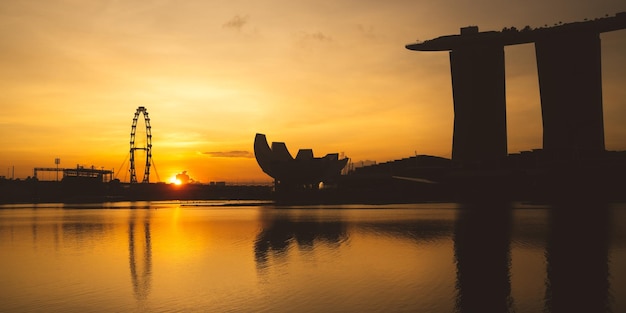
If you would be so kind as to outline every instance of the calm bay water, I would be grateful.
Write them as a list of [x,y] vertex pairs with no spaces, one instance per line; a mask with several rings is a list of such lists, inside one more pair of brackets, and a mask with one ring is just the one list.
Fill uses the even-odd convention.
[[245,204],[221,206],[216,202],[194,203],[145,202],[90,205],[17,205],[0,207],[0,312],[7,312],[428,312],[626,312],[626,268],[626,204],[584,204],[553,206],[507,205],[469,206],[454,204],[422,204],[371,206],[356,205],[277,208],[271,205]]

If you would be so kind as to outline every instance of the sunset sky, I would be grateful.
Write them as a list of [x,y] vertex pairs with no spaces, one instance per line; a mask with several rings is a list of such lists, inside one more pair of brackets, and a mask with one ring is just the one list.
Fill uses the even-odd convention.
[[[467,0],[314,1],[310,0],[223,1],[203,0],[112,0],[108,1],[56,0],[0,1],[0,176],[23,178],[33,175],[33,167],[54,167],[54,158],[61,158],[61,167],[89,166],[114,170],[122,181],[130,179],[127,172],[131,123],[137,107],[145,106],[151,118],[154,161],[160,181],[166,181],[185,170],[196,181],[258,182],[272,180],[260,170],[254,158],[253,145],[255,133],[265,133],[269,141],[284,141],[294,156],[299,148],[312,148],[317,157],[334,152],[343,153],[356,163],[366,159],[381,162],[422,154],[451,157],[453,113],[449,57],[447,52],[416,52],[405,49],[405,44],[460,32],[458,28],[477,24],[481,31],[500,30],[504,27],[538,27],[614,15],[626,10],[624,0],[527,0],[523,1]],[[506,47],[508,149],[510,153],[542,147],[541,113],[533,44]],[[602,34],[604,120],[606,145],[608,150],[626,150],[626,30]]]

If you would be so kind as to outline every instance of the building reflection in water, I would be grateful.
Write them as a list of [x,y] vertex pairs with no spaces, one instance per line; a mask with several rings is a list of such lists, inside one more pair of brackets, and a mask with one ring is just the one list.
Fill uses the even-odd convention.
[[132,209],[129,218],[128,226],[129,244],[129,260],[131,277],[135,298],[139,300],[147,299],[151,286],[152,264],[152,254],[150,224],[150,210],[136,209]]
[[[264,226],[257,236],[254,247],[257,268],[263,270],[274,259],[287,256],[291,247],[296,245],[301,249],[314,249],[314,244],[321,242],[333,244],[339,247],[350,235],[347,229],[350,224],[350,231],[363,231],[400,240],[410,240],[416,243],[439,240],[452,233],[456,278],[455,308],[457,312],[513,312],[516,308],[512,292],[511,270],[514,266],[512,256],[512,243],[513,239],[522,241],[537,240],[542,249],[545,241],[545,271],[517,272],[545,277],[544,312],[608,312],[611,308],[609,261],[611,211],[609,206],[596,203],[588,206],[579,204],[550,206],[548,212],[547,239],[542,232],[541,238],[513,238],[513,207],[509,204],[464,205],[458,211],[456,218],[437,220],[381,220],[361,222],[348,222],[335,219],[316,219],[315,215],[264,213]],[[519,267],[525,260],[519,257],[515,261]],[[542,301],[540,291],[536,300]],[[533,306],[521,302],[519,306]],[[517,278],[517,283],[528,281]],[[521,223],[522,228],[529,225]]]
[[315,220],[314,216],[307,216],[302,218],[294,219],[288,215],[280,215],[273,212],[266,212],[262,218],[263,222],[263,227],[257,236],[254,244],[255,258],[257,268],[262,269],[267,266],[268,258],[271,254],[278,257],[284,257],[292,243],[296,243],[299,248],[303,250],[312,250],[316,241],[338,246],[348,238],[346,227],[344,222],[334,220],[330,221],[323,221]]
[[609,270],[608,257],[610,228],[609,223],[609,218],[610,211],[607,205],[595,203],[590,205],[579,204],[555,206],[550,212],[549,221],[549,232],[546,251],[547,271],[545,302],[545,310],[549,312],[609,312]]
[[482,205],[467,205],[461,208],[457,217],[454,230],[454,250],[457,273],[456,290],[456,309],[460,312],[508,312],[512,310],[513,302],[511,294],[510,268],[511,264],[510,249],[511,225],[511,209],[507,204],[499,205],[492,204]]

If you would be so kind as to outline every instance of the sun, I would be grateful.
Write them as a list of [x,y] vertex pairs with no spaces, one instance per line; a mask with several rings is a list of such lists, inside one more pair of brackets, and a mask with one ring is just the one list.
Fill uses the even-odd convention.
[[182,181],[181,180],[176,178],[177,177],[174,177],[170,178],[170,183],[177,185],[181,185],[182,183]]

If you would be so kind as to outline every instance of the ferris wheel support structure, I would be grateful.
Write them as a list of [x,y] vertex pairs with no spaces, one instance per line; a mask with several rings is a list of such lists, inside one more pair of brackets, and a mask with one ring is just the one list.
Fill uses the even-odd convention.
[[[149,183],[150,169],[152,161],[152,138],[151,131],[150,120],[146,107],[141,106],[137,108],[134,116],[131,129],[130,144],[130,183],[137,183],[136,171],[135,164],[135,150],[143,150],[146,152],[144,176],[143,177],[142,183]],[[135,143],[137,123],[139,118],[140,113],[144,117],[146,128],[146,147],[137,147]]]

